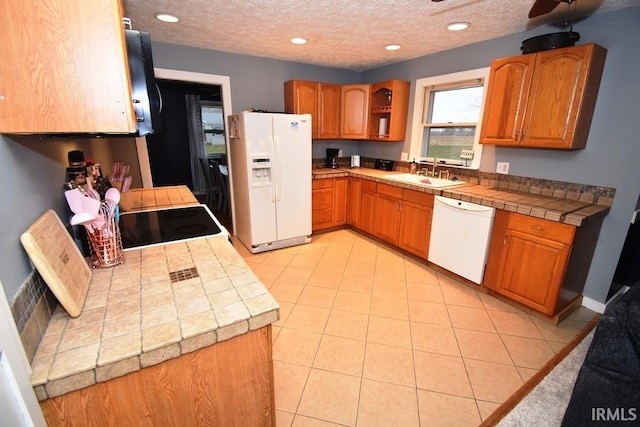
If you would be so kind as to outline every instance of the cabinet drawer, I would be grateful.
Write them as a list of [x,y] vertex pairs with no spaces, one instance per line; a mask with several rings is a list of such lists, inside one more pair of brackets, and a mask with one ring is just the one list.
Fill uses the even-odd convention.
[[313,179],[312,182],[312,188],[313,190],[318,189],[328,188],[332,188],[333,184],[333,180],[330,178],[325,178],[323,179]]
[[401,199],[402,197],[402,188],[389,185],[381,183],[379,183],[377,187],[377,192],[378,194],[382,194],[391,197]]
[[312,229],[315,230],[332,227],[333,212],[331,208],[326,209],[314,210],[312,213]]
[[312,193],[312,210],[327,209],[331,209],[333,204],[333,188],[321,188],[323,189],[313,190]]
[[511,213],[508,219],[507,228],[554,241],[571,245],[575,232],[575,227],[568,225],[547,220]]
[[362,191],[376,192],[376,182],[367,180],[362,180]]
[[402,195],[403,201],[406,201],[429,207],[433,207],[434,201],[434,196],[431,194],[421,192],[412,190],[404,189]]

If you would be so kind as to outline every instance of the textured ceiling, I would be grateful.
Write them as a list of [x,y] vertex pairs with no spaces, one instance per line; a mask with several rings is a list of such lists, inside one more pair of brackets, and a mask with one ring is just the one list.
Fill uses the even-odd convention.
[[[545,24],[558,24],[558,32],[571,9],[574,18],[640,5],[640,0],[577,0],[570,6],[562,2],[552,13],[530,20],[527,15],[535,0],[446,0],[439,2],[428,0],[228,0],[123,0],[125,15],[131,19],[133,28],[150,32],[153,41],[191,46],[214,50],[360,71],[382,66],[473,43],[527,30]],[[163,23],[153,17],[155,12],[167,12],[179,16],[181,20],[178,24]],[[466,21],[472,23],[468,30],[456,32],[446,31],[446,25],[454,21]],[[289,39],[296,36],[308,39],[307,45],[297,46],[290,43]],[[403,46],[399,51],[385,51],[382,46],[393,43]],[[575,20],[574,30],[580,32],[579,18]]]

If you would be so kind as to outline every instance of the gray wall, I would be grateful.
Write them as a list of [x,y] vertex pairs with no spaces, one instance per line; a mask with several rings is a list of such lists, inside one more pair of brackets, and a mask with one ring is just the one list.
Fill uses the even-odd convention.
[[[640,86],[635,80],[640,61],[640,6],[629,9],[596,16],[580,22],[576,26],[582,37],[580,43],[597,42],[609,50],[587,149],[570,153],[541,150],[525,150],[496,147],[495,161],[509,161],[512,174],[611,187],[618,189],[611,211],[605,220],[585,289],[585,295],[604,303],[640,189],[640,169],[635,165],[640,157],[640,148],[635,122],[639,112]],[[540,29],[476,44],[361,73],[350,71],[157,43],[153,43],[155,67],[230,76],[232,99],[235,112],[248,108],[282,111],[284,107],[283,82],[292,78],[345,84],[395,79],[409,80],[487,66],[493,58],[518,55],[521,40],[541,33],[559,31],[555,28]],[[4,178],[0,208],[2,221],[0,243],[3,255],[0,259],[0,277],[9,301],[32,270],[19,241],[20,234],[47,209],[54,208],[62,216],[66,209],[61,189],[65,164],[60,158],[45,154],[53,149],[65,154],[73,143],[39,141],[35,138],[19,139],[0,135],[0,163]],[[324,157],[324,147],[343,148],[345,156],[355,153],[371,157],[399,159],[404,144],[348,141],[314,142],[313,157]],[[57,144],[44,149],[42,144]]]

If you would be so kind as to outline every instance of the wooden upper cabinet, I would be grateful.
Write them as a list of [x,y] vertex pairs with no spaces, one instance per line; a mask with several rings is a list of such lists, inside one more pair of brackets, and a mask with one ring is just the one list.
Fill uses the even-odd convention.
[[84,2],[26,0],[21,2],[7,1],[0,6],[0,89],[0,133],[132,133],[136,131],[136,123],[132,100],[122,18],[121,2],[110,0],[95,0]]
[[367,139],[369,128],[368,122],[369,118],[369,107],[371,86],[367,84],[360,84],[356,85],[342,85],[341,92],[341,115],[340,136],[344,139]]
[[297,80],[292,80],[284,83],[285,95],[285,109],[286,113],[305,114],[307,113],[312,115],[312,137],[315,139],[339,139],[340,110],[340,101],[341,86],[336,84],[325,83]]
[[606,56],[606,49],[594,43],[572,47],[550,50],[493,61],[487,91],[487,98],[480,138],[481,143],[536,148],[547,148],[572,150],[585,148]]
[[[391,80],[372,84],[371,89],[371,103],[369,125],[369,139],[383,141],[401,141],[405,139],[410,87],[410,81]],[[381,126],[381,121],[387,124]]]

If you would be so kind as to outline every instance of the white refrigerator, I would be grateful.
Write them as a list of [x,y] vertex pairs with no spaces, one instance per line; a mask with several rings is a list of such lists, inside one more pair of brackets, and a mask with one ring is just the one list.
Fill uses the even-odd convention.
[[234,233],[252,253],[256,253],[310,242],[312,229],[311,206],[311,151],[311,114],[301,114],[259,113],[246,111],[229,117],[229,156],[234,208]]

